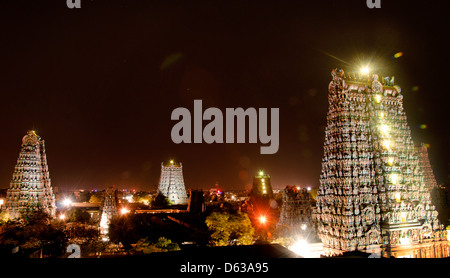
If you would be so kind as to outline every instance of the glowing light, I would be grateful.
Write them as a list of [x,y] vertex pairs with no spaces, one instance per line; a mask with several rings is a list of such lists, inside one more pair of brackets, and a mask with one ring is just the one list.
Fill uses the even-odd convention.
[[384,112],[381,112],[380,114],[380,118],[384,118]]
[[130,212],[131,211],[126,208],[122,208],[121,210],[121,214],[123,215],[126,214]]
[[72,205],[72,201],[68,198],[66,198],[65,200],[64,198],[63,205],[67,207]]
[[304,240],[298,240],[298,241],[288,248],[289,249],[293,252],[303,257],[310,257],[310,250],[308,243]]
[[403,56],[403,52],[398,52],[394,54],[394,58],[401,58],[399,57]]
[[66,218],[65,214],[61,214],[59,217],[60,220],[64,220]]
[[311,187],[307,187],[307,191],[310,191],[311,189]]
[[263,194],[266,194],[267,193],[265,189],[263,192]]
[[422,124],[418,127],[423,130],[427,129],[427,125],[426,124]]
[[398,191],[395,195],[396,200],[399,202],[401,201],[401,195]]
[[380,103],[381,99],[381,95],[377,95],[379,94],[375,95],[375,101],[378,103]]
[[260,176],[263,176],[264,174],[263,170],[262,172],[261,170],[259,173]]
[[398,180],[399,179],[398,174],[392,174],[391,177],[391,181],[393,184],[397,184]]
[[261,179],[261,180],[264,184],[265,180],[265,179]]
[[172,160],[170,160],[170,164],[173,164],[175,162]]
[[402,245],[406,245],[410,244],[410,239],[407,237],[402,237],[404,238],[400,238],[400,244]]
[[386,135],[389,131],[389,127],[387,125],[383,124],[379,127],[381,132]]
[[384,140],[383,142],[383,146],[387,149],[390,149],[391,142],[388,140]]
[[392,166],[394,161],[394,158],[393,157],[389,157],[388,160],[388,164]]
[[363,74],[369,74],[370,70],[368,67],[364,67],[362,68],[361,68],[360,72]]
[[267,218],[265,216],[261,216],[259,217],[259,221],[261,224],[265,224],[267,222]]
[[301,228],[302,230],[306,230],[307,226],[306,224],[302,224]]

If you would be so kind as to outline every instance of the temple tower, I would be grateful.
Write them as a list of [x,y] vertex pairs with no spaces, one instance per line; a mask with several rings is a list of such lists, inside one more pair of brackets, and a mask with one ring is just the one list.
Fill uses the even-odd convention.
[[381,83],[376,74],[351,74],[345,75],[343,69],[336,69],[331,72],[333,78],[329,85],[329,105],[322,163],[322,171],[314,216],[317,226],[319,236],[330,255],[356,250],[369,250],[377,247],[381,248],[383,256],[409,256],[420,257],[425,255],[420,251],[425,242],[434,248],[432,254],[448,255],[448,245],[444,244],[445,232],[437,219],[437,212],[431,204],[430,192],[425,183],[403,107],[403,97],[400,87],[393,85],[393,78],[383,78]]
[[428,190],[432,190],[434,188],[438,186],[429,160],[428,150],[426,146],[422,143],[421,145],[416,148],[418,159],[419,157],[419,165],[422,171],[423,176],[424,180],[424,183]]
[[159,184],[158,188],[158,192],[168,198],[171,203],[176,205],[181,204],[187,204],[188,200],[185,186],[183,176],[182,167],[182,163],[171,160],[170,162],[165,164],[161,162],[161,172]]
[[294,186],[286,186],[282,193],[282,202],[280,216],[277,227],[285,230],[291,234],[301,235],[305,238],[309,237],[309,233],[313,231],[312,219],[311,217],[313,200],[307,189]]
[[117,194],[117,189],[113,186],[110,187],[105,190],[105,195],[103,200],[102,209],[102,213],[100,223],[100,231],[102,235],[104,235],[108,234],[109,226],[110,222],[114,217],[118,216],[118,210],[117,205],[118,201]]
[[7,194],[5,206],[10,218],[18,218],[23,215],[40,210],[55,218],[56,207],[55,202],[55,196],[51,184],[47,162],[44,140],[33,131],[29,130],[22,140],[21,150],[15,167]]

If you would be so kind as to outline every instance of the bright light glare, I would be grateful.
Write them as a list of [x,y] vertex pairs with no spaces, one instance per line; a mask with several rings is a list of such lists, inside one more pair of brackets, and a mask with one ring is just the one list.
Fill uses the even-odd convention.
[[121,214],[123,215],[126,214],[130,212],[131,211],[126,208],[122,208],[121,210]]
[[64,198],[63,205],[67,207],[70,206],[71,206],[72,202],[69,198],[66,198],[65,200]]
[[384,134],[386,135],[389,131],[389,127],[387,125],[383,124],[380,126],[380,131]]
[[361,73],[364,74],[368,74],[370,70],[369,69],[368,67],[365,67],[361,68]]
[[267,222],[267,218],[265,216],[261,216],[260,215],[259,220],[261,224],[265,224]]
[[398,174],[392,174],[391,176],[391,180],[392,184],[397,184],[398,180],[399,179]]
[[59,217],[60,220],[64,220],[66,216],[64,215],[66,214],[61,214]]
[[299,240],[293,244],[289,249],[293,252],[303,257],[310,257],[310,252],[308,243],[304,240]]

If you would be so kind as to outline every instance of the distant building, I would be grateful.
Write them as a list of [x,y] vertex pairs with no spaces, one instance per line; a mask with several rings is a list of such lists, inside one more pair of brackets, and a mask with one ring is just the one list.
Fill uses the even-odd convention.
[[56,211],[55,198],[51,184],[47,162],[44,140],[33,131],[31,129],[22,139],[22,147],[12,177],[10,188],[7,192],[6,200],[5,204],[6,210],[11,218],[17,218],[24,214],[40,210],[55,218]]
[[260,171],[254,176],[252,188],[250,194],[252,197],[269,199],[274,197],[273,196],[273,192],[271,184],[271,180],[269,175],[263,171]]
[[312,211],[312,205],[313,201],[311,196],[308,191],[304,188],[299,188],[296,186],[286,186],[282,193],[282,202],[280,216],[279,221],[276,227],[283,227],[290,231],[297,233],[295,234],[311,232],[313,228],[311,215]]
[[171,160],[168,164],[161,163],[161,174],[158,188],[158,192],[168,198],[171,203],[176,205],[183,204],[187,204],[188,200],[183,177],[182,167],[182,163]]
[[118,208],[117,206],[118,202],[117,193],[117,189],[113,186],[106,189],[104,199],[102,205],[102,213],[100,221],[100,230],[101,234],[105,235],[108,234],[109,222],[110,224],[111,218],[112,219],[118,215]]

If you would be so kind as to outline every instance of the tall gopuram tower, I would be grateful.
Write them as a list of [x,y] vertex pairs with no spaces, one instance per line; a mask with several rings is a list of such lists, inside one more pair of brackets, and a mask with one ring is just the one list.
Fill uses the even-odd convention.
[[176,205],[181,204],[187,204],[188,200],[183,177],[182,167],[182,163],[171,160],[170,162],[165,164],[161,162],[161,172],[159,184],[158,189],[158,193],[160,193],[169,199],[171,203]]
[[5,206],[6,210],[11,218],[18,218],[23,215],[41,210],[55,218],[56,207],[55,202],[55,196],[51,184],[47,162],[44,140],[33,131],[28,131],[26,135],[22,139],[21,151],[15,167],[7,194]]
[[378,75],[344,74],[343,69],[336,69],[331,72],[333,78],[329,85],[327,124],[325,131],[324,153],[322,161],[322,170],[314,217],[321,240],[328,255],[335,255],[346,251],[361,250],[370,251],[379,250],[384,257],[447,257],[449,253],[444,227],[437,221],[437,212],[431,203],[430,192],[424,182],[424,178],[414,146],[403,105],[403,97],[400,87],[393,85],[393,78],[385,77],[380,81]]

